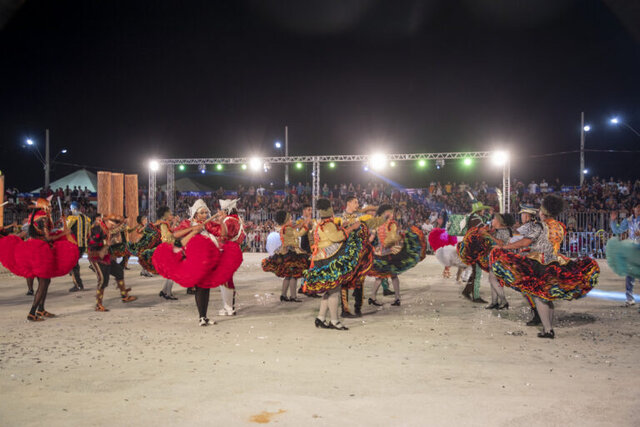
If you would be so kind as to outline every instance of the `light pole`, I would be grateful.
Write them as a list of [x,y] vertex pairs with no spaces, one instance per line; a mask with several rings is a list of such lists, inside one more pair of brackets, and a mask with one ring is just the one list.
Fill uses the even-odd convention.
[[[287,190],[286,189],[289,185],[289,164],[285,162],[285,191]],[[288,126],[285,126],[285,158],[288,158]]]
[[585,138],[585,134],[591,130],[591,128],[589,125],[585,125],[584,120],[584,112],[581,112],[581,127],[580,150],[580,186],[582,186],[584,181],[584,169],[585,171],[584,162]]
[[[29,147],[35,147],[35,153],[42,164],[44,168],[45,174],[45,179],[44,190],[47,191],[50,185],[50,171],[51,167],[50,152],[49,133],[49,129],[45,129],[45,156],[43,157],[39,150],[37,144],[31,139],[26,139],[26,145]],[[60,154],[66,154],[68,149],[63,149],[58,152],[54,158],[53,163]]]
[[614,117],[609,120],[610,124],[615,125],[621,124],[622,125],[626,127],[633,132],[636,136],[640,137],[640,133],[632,127],[626,123],[622,121],[617,117]]

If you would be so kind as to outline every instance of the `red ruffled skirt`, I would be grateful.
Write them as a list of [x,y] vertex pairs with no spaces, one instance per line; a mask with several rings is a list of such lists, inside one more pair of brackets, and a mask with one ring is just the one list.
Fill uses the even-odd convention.
[[40,239],[29,239],[25,241],[14,235],[10,235],[0,239],[0,261],[2,265],[14,274],[27,278],[50,278],[63,276],[69,273],[77,263],[79,258],[79,250],[77,245],[64,238],[58,240],[50,244]]
[[242,252],[238,244],[234,242],[227,242],[220,249],[209,239],[201,235],[193,236],[184,249],[175,252],[173,244],[161,243],[156,249],[152,258],[153,265],[158,274],[175,282],[184,287],[191,287],[196,286],[206,288],[213,288],[229,282],[232,278],[234,272],[239,268],[243,259]]

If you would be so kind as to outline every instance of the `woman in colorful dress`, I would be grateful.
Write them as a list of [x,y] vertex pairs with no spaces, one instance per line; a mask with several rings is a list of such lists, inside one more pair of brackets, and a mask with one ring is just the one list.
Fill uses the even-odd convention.
[[[279,231],[281,246],[273,255],[263,260],[262,265],[263,271],[273,273],[278,277],[283,278],[282,289],[280,300],[282,302],[303,302],[296,297],[297,287],[297,279],[302,277],[304,270],[308,269],[309,265],[309,254],[300,247],[300,238],[308,234],[308,229],[306,223],[293,224],[291,216],[288,212],[283,210],[276,212],[275,222],[281,227]],[[289,290],[289,297],[287,297],[287,290]]]
[[373,265],[367,274],[376,278],[371,296],[368,300],[369,305],[382,306],[376,299],[377,292],[384,278],[390,278],[394,289],[395,299],[391,306],[400,306],[400,283],[398,275],[413,267],[426,256],[426,241],[422,232],[418,227],[412,227],[405,233],[401,233],[397,223],[394,219],[394,207],[388,204],[383,204],[378,209],[376,215],[385,219],[384,223],[379,226],[374,230],[378,243],[375,248]]
[[[564,225],[553,218],[561,213],[564,207],[564,201],[558,197],[550,195],[543,200],[540,212],[540,221],[530,221],[519,229],[523,236],[522,240],[504,245],[499,244],[492,251],[490,257],[491,269],[501,285],[510,287],[534,298],[537,310],[544,329],[537,337],[553,339],[555,335],[553,328],[554,301],[559,299],[570,300],[577,299],[587,294],[597,283],[599,275],[599,265],[592,259],[587,257],[571,260],[558,253],[566,232]],[[527,256],[510,252],[509,250],[526,248],[531,249]]]
[[[315,320],[315,327],[339,330],[349,330],[339,321],[338,312],[340,301],[340,292],[342,285],[360,277],[368,271],[372,262],[372,253],[371,246],[368,242],[368,235],[367,228],[357,221],[345,229],[337,225],[334,221],[334,213],[329,199],[319,199],[316,205],[320,218],[320,222],[313,227],[311,241],[312,255],[310,268],[303,272],[306,282],[308,292],[314,294],[322,294],[319,312]],[[330,322],[325,321],[328,310],[331,317]]]

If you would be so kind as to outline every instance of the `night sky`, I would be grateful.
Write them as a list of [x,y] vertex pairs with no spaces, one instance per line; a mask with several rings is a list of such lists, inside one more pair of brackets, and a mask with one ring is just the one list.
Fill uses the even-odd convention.
[[[527,180],[545,178],[578,183],[578,153],[534,158],[530,155],[579,150],[581,110],[593,129],[587,136],[587,149],[640,151],[640,138],[625,128],[608,126],[607,121],[614,114],[640,131],[640,11],[636,2],[550,0],[316,1],[100,1],[28,0],[15,10],[0,9],[0,78],[0,168],[7,177],[7,185],[26,191],[43,184],[43,174],[38,160],[21,145],[28,136],[43,145],[45,127],[51,130],[52,153],[67,147],[70,153],[58,159],[78,165],[145,174],[149,158],[239,156],[251,154],[276,155],[272,142],[284,138],[284,126],[289,125],[290,154],[353,154],[380,151],[391,153],[509,149],[514,153],[513,176]],[[402,185],[420,185],[431,180],[498,180],[500,175],[479,163],[464,172],[454,163],[437,172],[433,163],[423,172],[410,165],[387,174]],[[588,153],[586,163],[591,173],[637,179],[640,152],[632,153]],[[323,172],[330,183],[342,179],[367,179],[356,164],[342,164],[333,173]],[[229,170],[222,176],[208,176],[212,185],[239,183],[240,173]],[[279,169],[268,176],[245,178],[243,182],[283,181]],[[56,165],[51,181],[77,168],[72,166]],[[308,180],[304,171],[292,173],[291,181]]]

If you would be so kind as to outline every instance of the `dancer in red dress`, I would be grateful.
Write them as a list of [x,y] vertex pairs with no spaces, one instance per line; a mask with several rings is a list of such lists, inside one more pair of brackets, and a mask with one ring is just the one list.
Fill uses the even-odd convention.
[[[219,212],[212,217],[209,209],[203,200],[199,199],[191,206],[191,218],[182,222],[174,231],[174,236],[181,239],[181,249],[169,243],[163,243],[158,246],[153,255],[153,264],[157,272],[164,277],[172,280],[184,287],[195,287],[195,298],[199,316],[199,326],[208,326],[216,323],[207,318],[210,289],[228,282],[242,262],[242,252],[237,242],[226,240],[227,233],[223,212]],[[182,238],[182,233],[186,233]]]
[[14,274],[27,278],[37,278],[38,284],[31,309],[27,317],[29,321],[40,321],[56,316],[45,309],[45,303],[51,278],[67,275],[76,264],[79,257],[78,245],[69,236],[69,230],[65,227],[60,231],[54,231],[50,213],[51,209],[50,200],[40,198],[35,203],[35,208],[29,219],[28,237],[26,241],[15,235],[8,235],[0,240],[0,262]]

